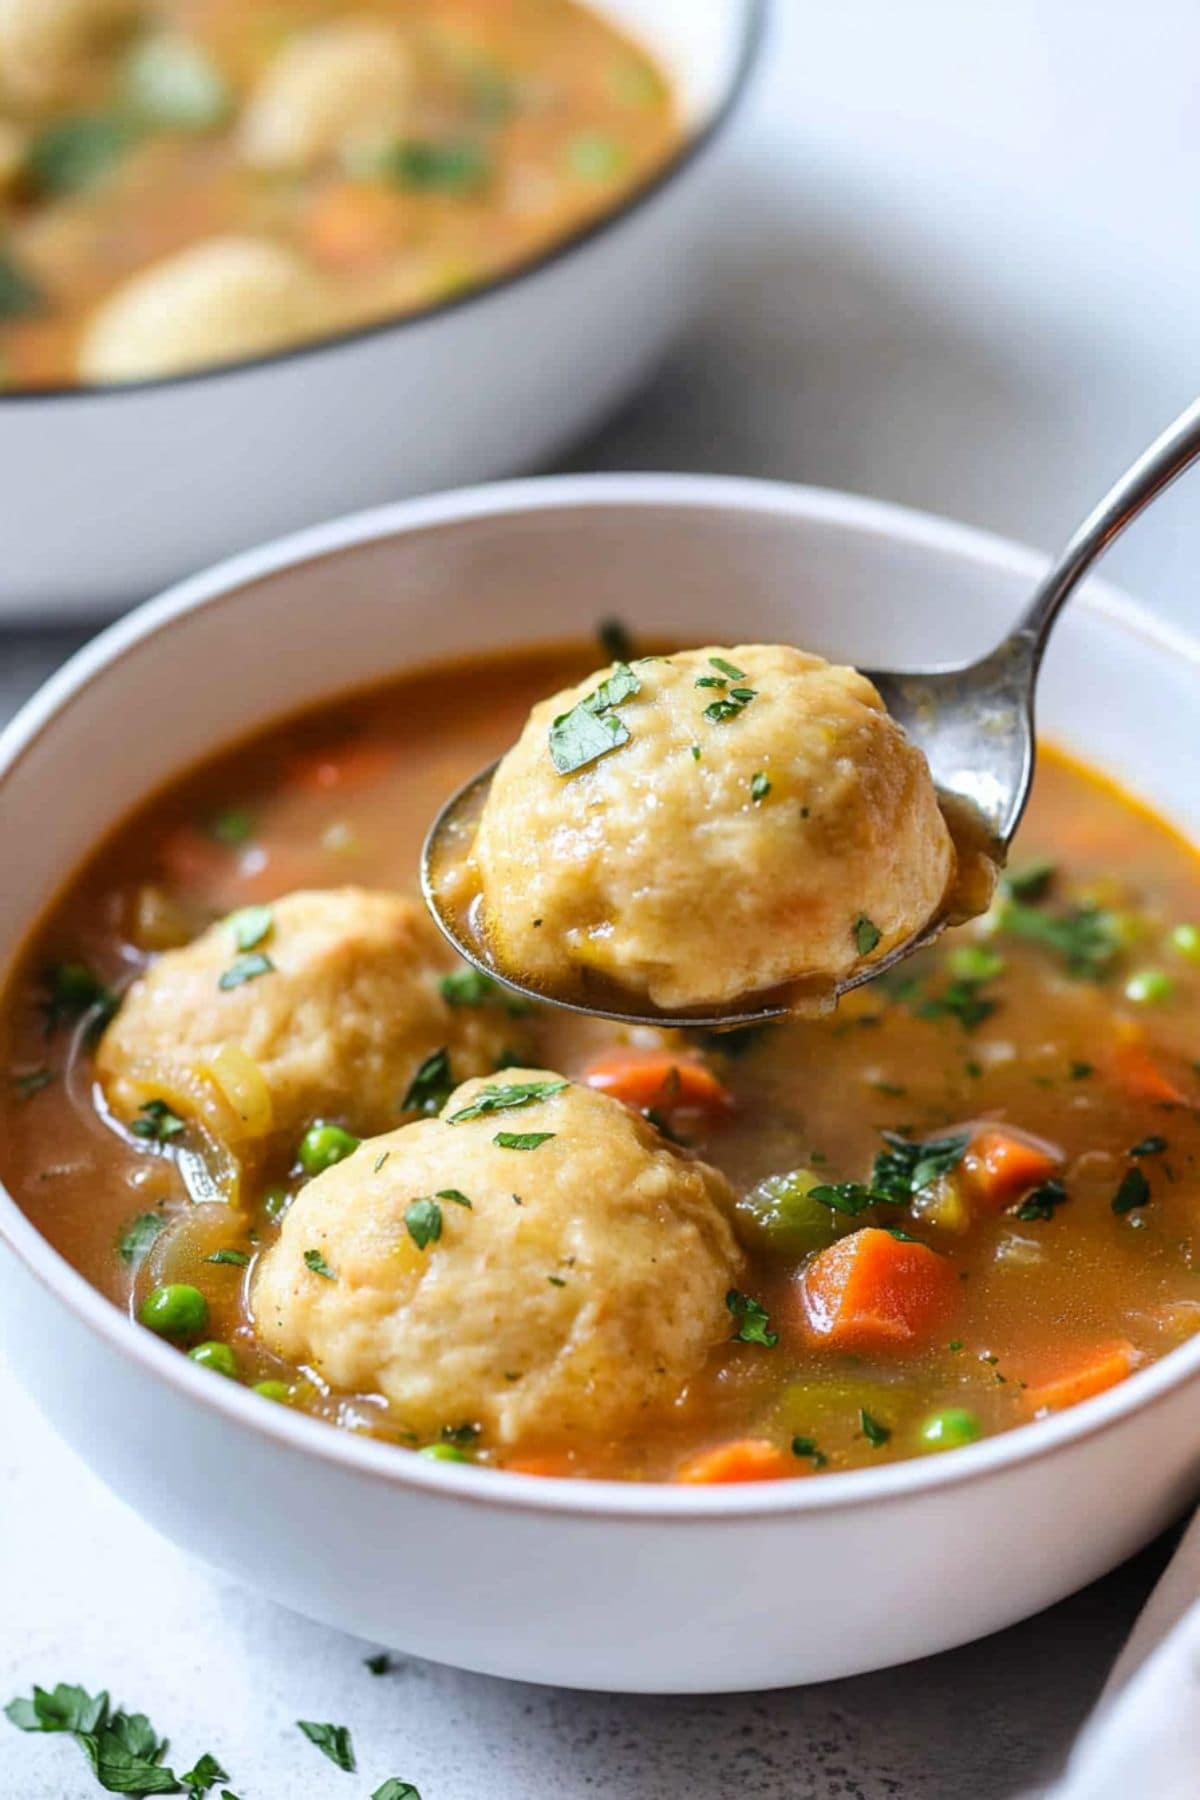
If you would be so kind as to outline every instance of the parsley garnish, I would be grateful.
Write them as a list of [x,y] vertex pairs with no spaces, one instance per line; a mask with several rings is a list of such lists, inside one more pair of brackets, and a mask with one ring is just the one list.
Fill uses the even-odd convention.
[[12,318],[39,311],[44,303],[44,296],[39,288],[11,256],[6,251],[0,251],[0,319]]
[[879,944],[882,934],[877,926],[865,915],[859,915],[855,922],[853,929],[856,948],[860,956],[869,955]]
[[418,1067],[401,1102],[401,1110],[414,1110],[425,1116],[437,1116],[455,1086],[447,1047],[443,1046],[426,1057]]
[[556,1135],[552,1132],[513,1133],[501,1131],[495,1134],[492,1141],[496,1146],[504,1149],[522,1151],[532,1151]]
[[1045,897],[1057,871],[1057,865],[1049,859],[1038,858],[1007,871],[1002,880],[1002,889],[1015,900],[1033,902]]
[[319,1749],[336,1766],[345,1772],[355,1772],[356,1766],[350,1733],[347,1727],[328,1723],[298,1720],[296,1724],[305,1737]]
[[390,1150],[384,1150],[374,1161],[372,1173],[379,1173],[389,1159],[391,1153]]
[[609,661],[627,664],[632,661],[635,651],[633,636],[627,626],[618,618],[609,618],[599,622],[596,629],[597,640]]
[[718,656],[713,656],[708,659],[710,666],[714,667],[722,674],[735,681],[743,681],[746,677],[746,672],[733,665],[728,661]]
[[440,1435],[443,1441],[461,1448],[469,1447],[477,1442],[481,1434],[481,1427],[475,1423],[464,1423],[454,1426],[443,1426]]
[[812,1461],[814,1468],[820,1468],[827,1464],[828,1458],[824,1452],[820,1450],[815,1439],[811,1437],[798,1435],[793,1437],[791,1445],[792,1451],[795,1456],[802,1459],[806,1458]]
[[22,1100],[28,1100],[53,1083],[55,1076],[46,1066],[12,1075],[12,1085]]
[[404,1219],[409,1237],[418,1250],[425,1250],[430,1244],[438,1241],[442,1235],[443,1215],[437,1198],[429,1196],[415,1199],[405,1208]]
[[820,1184],[809,1190],[808,1198],[833,1210],[851,1216],[856,1216],[873,1205],[888,1202],[889,1196],[873,1189],[864,1183],[848,1182]]
[[1071,1079],[1076,1080],[1086,1079],[1094,1073],[1094,1065],[1086,1061],[1072,1061],[1069,1072]]
[[753,774],[750,787],[751,798],[754,803],[759,803],[768,796],[771,791],[771,782],[764,772],[760,771]]
[[272,905],[262,904],[243,907],[229,916],[226,922],[232,931],[235,949],[244,952],[251,951],[267,940],[274,927],[274,913]]
[[383,1676],[391,1671],[393,1664],[391,1656],[385,1652],[379,1652],[364,1658],[364,1665],[373,1676]]
[[471,1210],[473,1202],[458,1189],[449,1188],[437,1191],[437,1198],[447,1200]]
[[240,957],[219,977],[218,986],[222,991],[229,991],[270,972],[274,972],[275,966],[269,957],[265,953],[258,952]]
[[192,1769],[180,1775],[179,1780],[184,1786],[189,1800],[201,1800],[219,1780],[229,1780],[228,1773],[209,1752],[200,1756]]
[[409,1782],[393,1777],[386,1780],[371,1796],[371,1800],[421,1800],[418,1789]]
[[726,1307],[738,1323],[738,1329],[733,1332],[731,1341],[738,1341],[770,1348],[778,1344],[778,1334],[769,1329],[769,1318],[767,1312],[757,1301],[736,1289],[730,1289],[726,1295]]
[[244,810],[235,808],[224,811],[213,819],[208,827],[209,835],[217,841],[230,848],[240,847],[251,839],[254,827],[250,814]]
[[873,1448],[879,1448],[886,1444],[892,1436],[892,1429],[876,1419],[865,1409],[860,1409],[859,1416],[861,1429]]
[[123,1262],[134,1270],[139,1266],[156,1238],[168,1222],[160,1213],[148,1212],[137,1216],[127,1225],[117,1242],[117,1252]]
[[625,662],[617,662],[612,675],[566,713],[555,718],[549,732],[550,756],[556,771],[561,774],[571,773],[629,741],[630,733],[624,722],[612,710],[641,691],[641,680]]
[[1145,1175],[1139,1167],[1133,1166],[1126,1171],[1111,1202],[1111,1208],[1114,1213],[1122,1215],[1147,1204],[1151,1197],[1149,1184]]
[[144,1140],[165,1143],[185,1130],[185,1122],[161,1099],[152,1099],[139,1106],[140,1117],[131,1123],[129,1129],[134,1136]]
[[61,1026],[89,1018],[88,1041],[97,1037],[117,1010],[118,998],[83,962],[75,961],[56,965],[47,970],[43,978],[44,994],[41,1007],[47,1034]]
[[250,1258],[246,1252],[233,1248],[220,1248],[203,1259],[208,1264],[244,1267],[248,1265]]
[[491,1003],[500,1004],[511,1017],[526,1016],[535,1009],[532,1002],[503,988],[500,984],[481,970],[468,966],[448,974],[439,981],[439,990],[443,998],[452,1008],[475,1008]]
[[724,722],[740,715],[757,695],[757,690],[746,687],[736,687],[729,690],[727,695],[713,701],[704,709],[704,717],[712,723]]
[[565,1080],[559,1080],[509,1084],[487,1084],[478,1090],[474,1098],[468,1105],[449,1117],[448,1124],[455,1125],[477,1117],[502,1111],[519,1109],[550,1097],[564,1090],[570,1084]]
[[982,982],[977,978],[960,977],[950,982],[940,995],[931,996],[922,1001],[913,1009],[917,1017],[929,1019],[944,1016],[957,1018],[966,1031],[970,1031],[983,1022],[997,1010],[998,1002],[980,993]]
[[1077,906],[1056,915],[1044,912],[1014,899],[1005,903],[999,910],[999,929],[1023,940],[1041,945],[1057,953],[1063,960],[1068,974],[1079,979],[1100,980],[1107,974],[1121,950],[1114,914],[1094,906]]
[[1135,1158],[1144,1156],[1161,1154],[1169,1148],[1166,1138],[1159,1135],[1149,1135],[1138,1142],[1129,1149],[1128,1155]]
[[1056,1178],[1049,1178],[1034,1189],[1015,1210],[1015,1218],[1027,1222],[1052,1219],[1057,1208],[1069,1198],[1063,1182]]
[[201,1800],[217,1780],[229,1779],[210,1753],[200,1757],[193,1769],[178,1777],[162,1761],[167,1748],[166,1739],[160,1739],[145,1715],[112,1708],[106,1691],[93,1696],[77,1685],[60,1684],[50,1691],[34,1686],[31,1699],[16,1698],[3,1709],[11,1724],[26,1732],[72,1735],[83,1751],[99,1784],[106,1792],[133,1795],[178,1794],[183,1788],[189,1800]]
[[888,1150],[877,1154],[872,1174],[872,1185],[897,1204],[904,1205],[919,1191],[952,1170],[960,1161],[966,1149],[970,1134],[960,1133],[923,1141],[910,1139],[893,1132],[882,1132]]
[[428,139],[404,139],[392,145],[378,160],[378,174],[402,188],[424,192],[437,191],[459,194],[479,188],[490,174],[490,162],[486,148],[473,138],[463,137],[444,142]]
[[337,1279],[335,1271],[327,1262],[319,1250],[311,1248],[304,1251],[302,1259],[309,1270],[325,1279],[332,1281]]

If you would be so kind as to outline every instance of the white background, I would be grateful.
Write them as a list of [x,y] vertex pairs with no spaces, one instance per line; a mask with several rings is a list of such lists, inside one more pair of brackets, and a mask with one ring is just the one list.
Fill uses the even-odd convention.
[[[1052,547],[1122,465],[1200,388],[1200,6],[1185,0],[780,0],[770,65],[738,141],[726,184],[714,290],[689,337],[638,402],[572,459],[572,466],[706,468],[798,478],[903,500]],[[911,1669],[789,1694],[708,1701],[631,1701],[520,1688],[411,1663],[380,1681],[361,1668],[362,1647],[235,1589],[153,1537],[58,1444],[0,1371],[0,1701],[36,1681],[79,1680],[146,1709],[186,1759],[208,1747],[220,1755],[242,1800],[369,1793],[389,1773],[417,1782],[424,1800],[568,1800],[589,1795],[635,1800],[1007,1799],[1059,1754],[1088,1704],[1156,1566],[1155,1553],[1050,1614],[991,1641]],[[1184,623],[1198,616],[1193,566],[1200,548],[1200,473],[1162,505],[1113,557],[1110,572]],[[10,1800],[71,1800],[94,1791],[71,1744],[19,1736],[0,1721],[0,1794]],[[0,639],[0,715],[70,646],[49,634]],[[349,1723],[359,1750],[360,1777],[341,1776],[294,1732],[297,1716]],[[211,1493],[212,1533],[221,1531],[222,1493]]]

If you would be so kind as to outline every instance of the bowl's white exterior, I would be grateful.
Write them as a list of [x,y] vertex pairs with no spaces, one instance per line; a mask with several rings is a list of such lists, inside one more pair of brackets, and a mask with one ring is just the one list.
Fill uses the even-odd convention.
[[[0,1190],[0,1342],[48,1416],[102,1477],[168,1536],[290,1606],[379,1643],[479,1670],[554,1684],[651,1691],[756,1688],[839,1676],[935,1651],[1012,1622],[1100,1574],[1164,1524],[1194,1490],[1200,1468],[1200,1340],[1073,1412],[947,1456],[809,1481],[708,1490],[544,1480],[426,1462],[269,1405],[200,1369],[131,1324],[56,1256]],[[730,640],[779,637],[884,667],[968,654],[996,638],[1041,568],[1033,555],[935,520],[823,492],[720,479],[622,476],[533,482],[414,502],[313,531],[195,579],[111,629],[49,684],[0,740],[0,976],[69,869],[132,804],[206,752],[270,716],[378,675],[413,658],[587,631],[597,618],[618,612],[646,630]],[[1064,618],[1045,669],[1041,708],[1050,733],[1124,779],[1194,834],[1200,824],[1192,736],[1200,678],[1200,649],[1096,586]]]
[[112,611],[238,548],[366,504],[528,469],[563,448],[633,389],[665,347],[697,296],[705,247],[711,238],[714,150],[746,82],[760,35],[764,0],[604,0],[600,7],[660,50],[679,83],[689,121],[689,145],[649,190],[527,269],[423,315],[225,370],[123,388],[0,396],[0,617]]

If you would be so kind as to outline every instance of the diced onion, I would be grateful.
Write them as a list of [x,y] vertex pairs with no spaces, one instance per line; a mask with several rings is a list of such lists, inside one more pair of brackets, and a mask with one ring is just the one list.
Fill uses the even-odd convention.
[[236,1115],[243,1135],[250,1138],[261,1138],[270,1134],[274,1125],[273,1108],[269,1086],[260,1066],[240,1045],[227,1043],[220,1047],[206,1066],[206,1072]]

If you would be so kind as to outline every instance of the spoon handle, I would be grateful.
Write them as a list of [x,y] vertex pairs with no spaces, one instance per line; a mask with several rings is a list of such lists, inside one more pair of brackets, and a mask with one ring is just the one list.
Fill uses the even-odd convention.
[[1035,671],[1058,613],[1082,577],[1134,519],[1200,456],[1200,400],[1194,401],[1147,449],[1118,480],[1081,524],[1037,590],[1009,639],[1027,645]]

